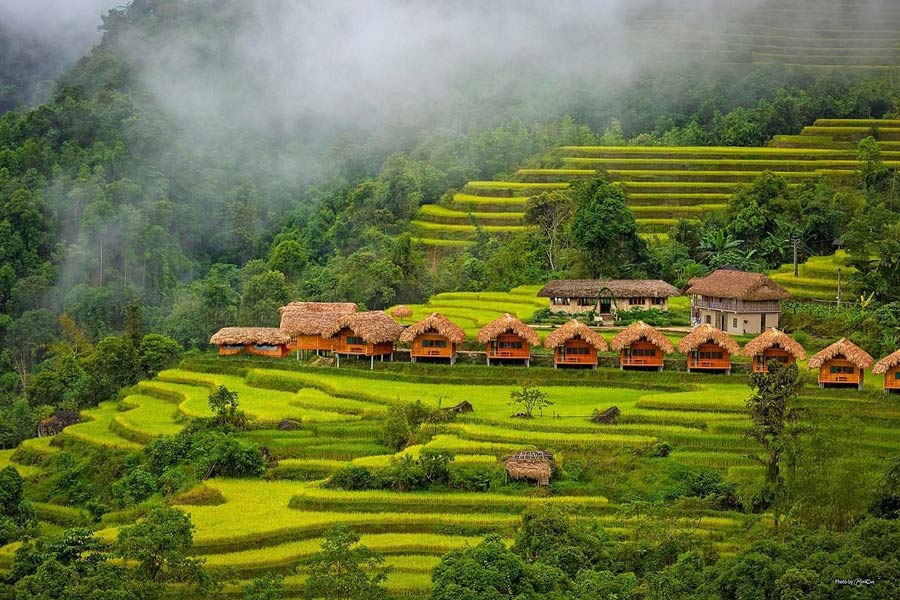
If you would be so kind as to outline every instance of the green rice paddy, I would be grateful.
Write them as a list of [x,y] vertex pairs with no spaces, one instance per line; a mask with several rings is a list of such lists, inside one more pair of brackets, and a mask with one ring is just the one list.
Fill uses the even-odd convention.
[[[745,376],[693,376],[683,373],[624,373],[611,369],[572,373],[543,368],[519,369],[479,366],[425,366],[414,372],[386,363],[375,371],[304,366],[289,359],[254,359],[251,367],[236,359],[207,355],[143,383],[121,401],[104,403],[84,415],[92,420],[66,428],[60,438],[121,451],[140,450],[151,438],[177,432],[191,416],[209,416],[206,400],[213,386],[224,385],[237,392],[253,428],[243,436],[268,448],[275,462],[263,480],[210,479],[202,484],[220,494],[224,502],[210,505],[181,505],[196,526],[195,543],[208,568],[230,568],[244,581],[270,570],[288,574],[286,588],[300,590],[305,561],[318,550],[325,529],[340,522],[360,531],[363,543],[385,554],[395,570],[387,586],[400,595],[425,596],[430,585],[430,570],[443,552],[478,542],[483,534],[495,531],[510,543],[520,514],[526,507],[551,503],[596,522],[621,540],[633,539],[644,518],[624,514],[616,498],[606,497],[602,490],[555,488],[545,495],[526,485],[502,491],[472,492],[346,491],[322,487],[322,479],[350,464],[381,470],[406,453],[415,459],[424,449],[448,450],[456,455],[450,469],[503,469],[497,460],[521,448],[552,449],[562,470],[587,459],[605,461],[621,452],[630,455],[663,441],[671,446],[672,454],[664,460],[719,470],[740,486],[757,486],[763,472],[747,457],[755,447],[743,434],[749,423],[743,412],[748,390]],[[865,427],[865,442],[858,445],[862,462],[889,455],[900,446],[900,412],[877,392],[822,391],[811,385],[804,391],[803,404],[826,423],[849,413]],[[433,406],[470,401],[476,410],[443,425],[430,425],[419,443],[394,454],[378,441],[384,412],[392,403],[417,401]],[[767,517],[723,511],[710,514],[675,508],[671,518],[727,555],[747,546],[752,528],[768,526]],[[508,394],[526,379],[538,382],[554,403],[530,421],[513,418]],[[541,307],[533,287],[476,295],[485,307],[513,300],[526,312]],[[622,411],[617,424],[597,425],[588,420],[593,411],[614,405]],[[42,519],[84,519],[78,510],[47,506],[38,511]],[[14,452],[0,454],[0,465],[12,465],[24,474],[39,475],[40,467],[19,465]],[[28,451],[44,455],[58,450],[47,437],[23,444]],[[300,420],[300,429],[279,431],[275,424],[282,419]],[[469,302],[474,296],[458,293],[445,295],[444,302]],[[116,526],[99,530],[105,540],[116,536]],[[240,585],[226,586],[226,594],[239,595]],[[872,377],[866,383],[873,391],[880,381]]]
[[[888,166],[900,166],[900,127],[895,120],[876,120],[820,119],[796,136],[777,136],[768,147],[711,147],[567,146],[555,149],[543,161],[549,167],[520,169],[509,181],[472,181],[446,206],[424,205],[412,227],[417,242],[439,250],[465,247],[475,240],[478,224],[488,233],[502,235],[525,231],[524,208],[528,197],[549,190],[562,189],[575,182],[601,173],[621,185],[636,216],[640,233],[647,239],[663,239],[678,219],[701,220],[725,210],[732,195],[743,186],[751,184],[767,171],[785,177],[791,186],[810,179],[828,179],[837,186],[853,184],[862,165],[856,158],[856,141],[873,133],[883,145],[882,158]],[[795,284],[797,291],[807,296],[819,293],[815,286]]]

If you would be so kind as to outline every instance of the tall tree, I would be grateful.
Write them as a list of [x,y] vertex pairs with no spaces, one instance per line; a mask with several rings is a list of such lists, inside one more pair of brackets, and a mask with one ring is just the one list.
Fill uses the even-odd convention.
[[554,191],[556,192],[543,193],[529,199],[525,208],[525,219],[526,223],[537,226],[544,244],[547,260],[551,271],[556,271],[558,266],[558,255],[564,248],[569,226],[575,209],[575,205],[570,194],[565,191]]
[[382,566],[384,560],[382,556],[364,545],[359,544],[360,536],[345,526],[339,525],[328,530],[325,534],[321,550],[310,559],[308,566],[310,575],[306,583],[306,593],[308,598],[324,598],[338,600],[385,600],[390,597],[383,585],[389,570]]

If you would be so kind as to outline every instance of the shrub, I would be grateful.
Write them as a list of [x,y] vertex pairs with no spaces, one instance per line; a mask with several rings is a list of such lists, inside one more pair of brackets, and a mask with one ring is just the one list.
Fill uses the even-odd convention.
[[381,487],[382,483],[378,476],[369,469],[365,467],[354,465],[350,465],[335,473],[331,478],[328,486],[346,490],[360,490],[377,489]]
[[142,467],[138,467],[131,470],[122,478],[112,486],[112,491],[115,498],[125,506],[128,506],[142,502],[150,497],[156,492],[157,478],[151,473]]

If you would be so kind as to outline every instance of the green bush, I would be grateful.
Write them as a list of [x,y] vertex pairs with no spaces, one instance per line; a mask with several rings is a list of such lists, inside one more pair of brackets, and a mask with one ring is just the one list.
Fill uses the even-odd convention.
[[141,502],[147,499],[156,492],[157,483],[157,479],[153,474],[142,467],[138,467],[131,470],[123,477],[113,484],[112,491],[115,498],[124,506],[130,506]]
[[368,468],[355,465],[350,465],[333,474],[327,486],[351,491],[358,490],[378,489],[382,486],[382,482],[380,478]]

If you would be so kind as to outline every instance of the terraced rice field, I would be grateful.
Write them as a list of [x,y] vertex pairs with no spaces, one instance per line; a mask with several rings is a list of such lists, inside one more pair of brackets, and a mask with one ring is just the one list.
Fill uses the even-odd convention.
[[[476,543],[484,533],[495,532],[511,541],[520,513],[527,507],[550,502],[598,523],[623,541],[633,537],[642,519],[622,511],[617,499],[606,496],[604,482],[589,491],[552,486],[549,495],[535,494],[528,485],[487,492],[443,492],[343,491],[322,487],[322,480],[350,463],[380,470],[405,453],[415,458],[425,448],[454,452],[451,469],[479,468],[500,469],[498,459],[516,450],[539,447],[553,451],[563,471],[570,461],[597,460],[667,442],[674,452],[666,460],[717,469],[741,486],[757,486],[762,471],[747,456],[755,447],[742,433],[749,424],[742,410],[748,393],[745,376],[692,376],[685,373],[622,373],[606,370],[573,374],[546,369],[424,366],[414,374],[389,364],[375,372],[302,366],[289,361],[260,361],[260,367],[241,367],[242,362],[210,356],[187,362],[183,368],[165,371],[120,402],[108,402],[84,414],[92,420],[67,428],[61,437],[123,451],[140,450],[151,438],[176,432],[189,417],[209,415],[206,400],[212,386],[223,384],[236,391],[255,428],[242,435],[268,449],[277,462],[262,480],[211,479],[202,484],[220,494],[222,503],[210,505],[181,505],[195,523],[197,548],[209,568],[231,568],[243,582],[268,570],[286,573],[288,594],[300,594],[304,561],[318,550],[324,530],[336,523],[345,523],[360,532],[363,542],[386,555],[394,569],[387,586],[399,596],[427,596],[431,570],[442,552]],[[851,415],[865,427],[864,441],[859,443],[861,463],[896,452],[900,444],[900,412],[876,392],[823,391],[809,384],[801,402],[828,427],[840,416]],[[393,403],[419,401],[447,406],[468,399],[476,410],[444,425],[430,425],[419,443],[395,454],[379,442],[384,411]],[[671,516],[724,553],[734,552],[748,544],[748,531],[766,526],[767,518],[728,512],[692,512],[686,509]],[[512,420],[508,393],[525,380],[539,381],[554,404],[532,421]],[[622,413],[617,425],[597,425],[588,421],[593,409],[618,406]],[[22,444],[29,453],[45,454],[57,451],[48,437]],[[68,510],[66,518],[78,519],[78,511],[49,505],[38,507],[42,518],[61,518],[55,513]],[[281,431],[274,424],[284,417],[300,421],[300,429]],[[0,459],[33,476],[40,468],[19,466],[8,451]],[[239,597],[242,581],[225,587],[224,595]],[[99,531],[105,539],[116,536],[115,526]],[[502,295],[485,295],[485,302],[499,301]],[[873,389],[881,383],[873,376],[866,383]],[[228,376],[217,372],[230,363]]]
[[633,26],[640,38],[661,56],[673,61],[698,60],[736,65],[753,64],[775,64],[822,69],[888,69],[900,66],[900,36],[896,33],[900,27],[900,8],[895,3],[833,0],[771,0],[763,3],[735,3],[704,28],[691,21],[698,16],[681,6],[668,8],[654,5],[653,9],[637,19]]
[[836,185],[854,185],[861,163],[856,160],[856,142],[869,135],[875,135],[882,145],[882,156],[886,164],[900,167],[900,120],[856,120],[820,119],[797,136],[776,136],[769,147],[759,148],[732,147],[609,147],[574,146],[558,148],[542,161],[549,167],[521,169],[508,181],[472,181],[446,206],[424,205],[412,226],[418,240],[429,247],[462,247],[475,242],[479,227],[488,234],[516,233],[524,229],[524,211],[528,198],[549,190],[564,189],[574,182],[602,174],[621,185],[637,220],[640,231],[645,238],[663,240],[678,219],[702,219],[724,210],[733,194],[742,186],[751,184],[765,172],[773,172],[787,179],[792,186],[809,179],[827,178]]
[[480,328],[505,313],[509,313],[526,322],[531,322],[534,313],[540,309],[549,307],[549,299],[536,297],[541,286],[521,286],[506,292],[451,292],[438,294],[431,297],[427,304],[409,306],[413,311],[412,317],[404,319],[404,323],[413,323],[435,312],[439,312],[453,321],[465,330],[468,337],[474,338]]
[[835,301],[837,297],[838,285],[838,271],[840,269],[842,297],[846,300],[854,300],[853,289],[849,283],[852,275],[856,272],[855,268],[847,264],[847,252],[838,250],[833,256],[811,257],[804,263],[799,266],[798,277],[794,277],[792,264],[783,265],[777,270],[769,274],[772,279],[790,291],[797,298],[811,298],[822,300]]

